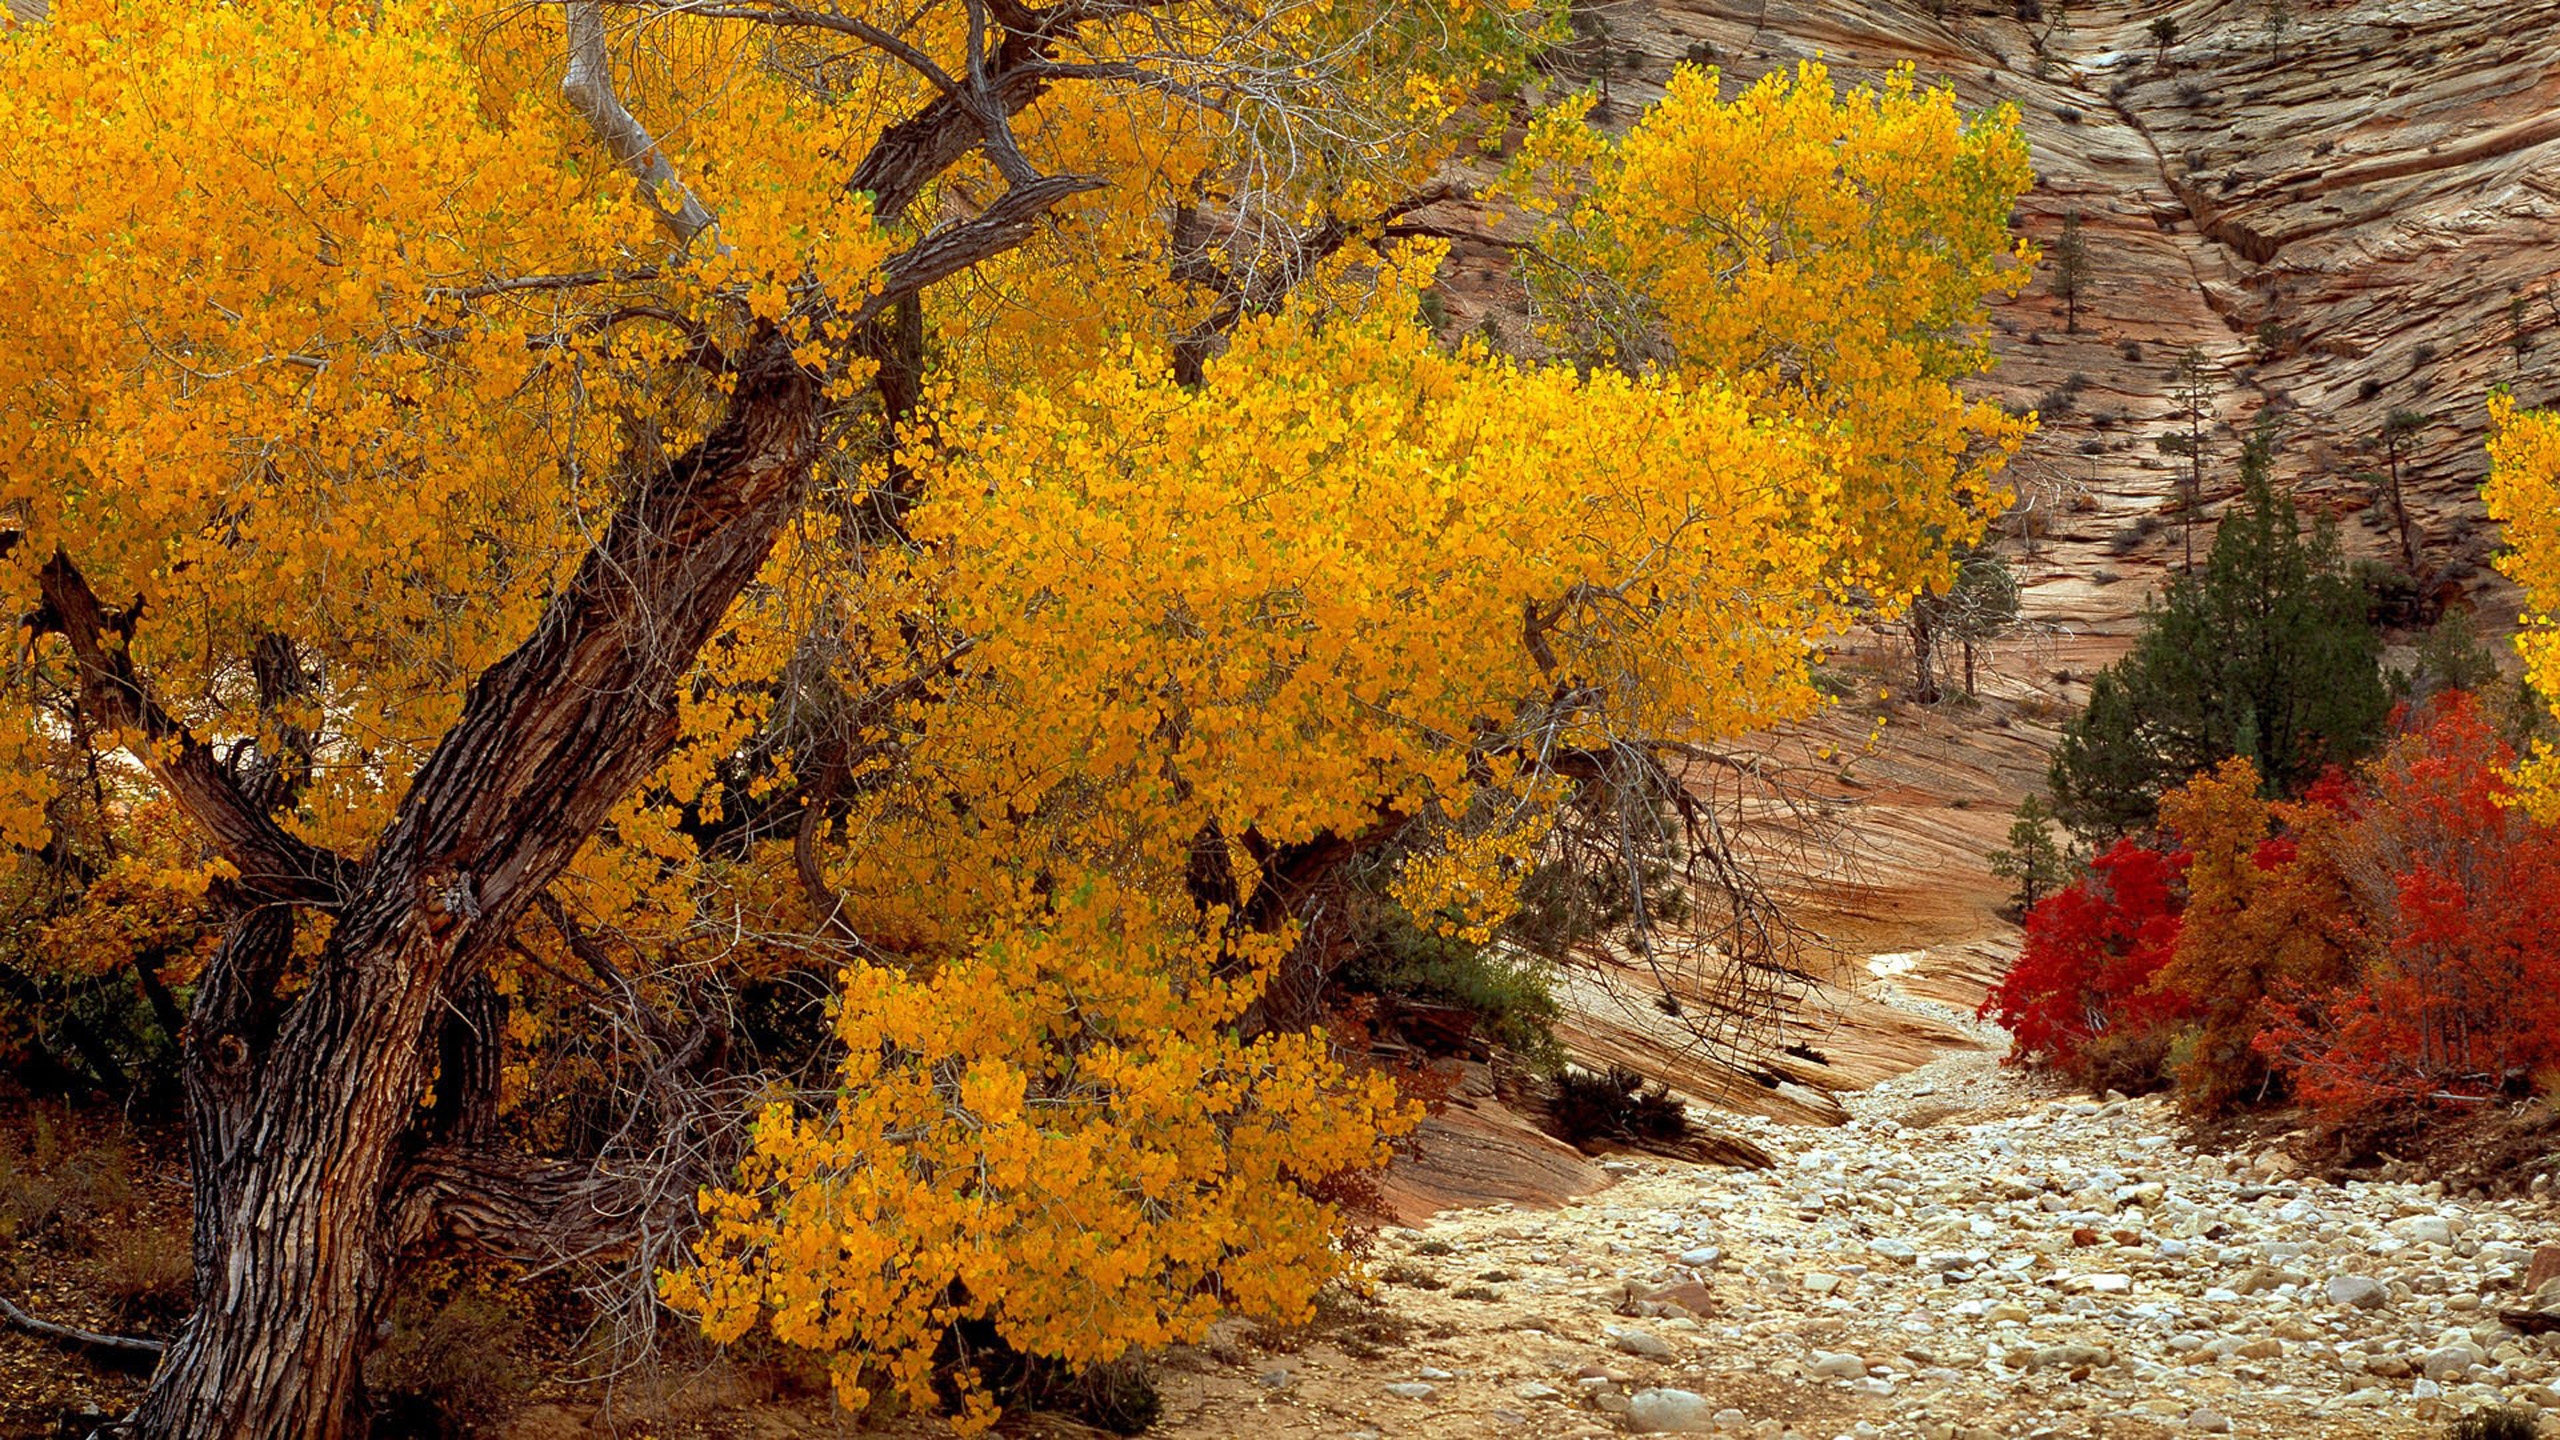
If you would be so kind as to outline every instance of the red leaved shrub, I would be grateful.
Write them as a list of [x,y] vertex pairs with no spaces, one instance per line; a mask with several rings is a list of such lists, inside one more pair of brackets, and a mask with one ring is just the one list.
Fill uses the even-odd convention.
[[2366,772],[2367,796],[2351,837],[2346,870],[2376,946],[2355,978],[2332,990],[2307,989],[2276,1009],[2258,1042],[2305,1100],[2334,1112],[2391,1100],[2487,1096],[2520,1087],[2537,1071],[2560,1064],[2560,831],[2511,805],[2514,757],[2466,695],[2439,696]]
[[2027,915],[2021,957],[1979,1008],[2014,1036],[2013,1059],[2050,1065],[2091,1086],[2156,1083],[2172,1025],[2194,1012],[2193,1002],[2179,990],[2154,983],[2179,939],[2186,854],[2161,852],[2122,841],[2090,861],[2090,873],[2039,903]]

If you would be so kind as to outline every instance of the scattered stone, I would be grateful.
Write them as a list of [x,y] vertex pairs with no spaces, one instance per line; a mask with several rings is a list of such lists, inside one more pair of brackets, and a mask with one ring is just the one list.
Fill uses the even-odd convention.
[[[2560,1279],[2560,1246],[2544,1245],[2536,1248],[2530,1261],[2522,1287],[2528,1295],[2537,1295],[2546,1286]],[[2538,1179],[2548,1180],[2547,1176]]]
[[1677,1353],[1670,1344],[1649,1332],[1636,1328],[1611,1326],[1604,1328],[1604,1334],[1614,1348],[1628,1354],[1651,1359],[1670,1359]]
[[2378,1281],[2366,1276],[2347,1274],[2332,1277],[2326,1284],[2326,1296],[2332,1304],[2358,1309],[2369,1310],[2382,1308],[2389,1300],[2388,1290]]
[[2073,1293],[2106,1294],[2123,1294],[2132,1289],[2132,1276],[2122,1273],[2098,1273],[2066,1276],[2061,1281],[2062,1288]]
[[1866,1377],[1869,1368],[1863,1358],[1855,1354],[1816,1352],[1807,1372],[1817,1378],[1832,1378],[1853,1379]]
[[2477,1347],[2468,1343],[2458,1343],[2431,1351],[2423,1359],[2418,1368],[2427,1379],[2440,1383],[2461,1378],[2473,1366],[2480,1363],[2486,1358]]
[[1418,1382],[1394,1382],[1383,1387],[1386,1394],[1399,1398],[1413,1400],[1429,1400],[1438,1394],[1437,1388],[1431,1384]]
[[1642,1434],[1704,1433],[1716,1428],[1716,1420],[1703,1396],[1686,1390],[1666,1388],[1653,1388],[1638,1391],[1626,1399],[1626,1415],[1631,1431]]

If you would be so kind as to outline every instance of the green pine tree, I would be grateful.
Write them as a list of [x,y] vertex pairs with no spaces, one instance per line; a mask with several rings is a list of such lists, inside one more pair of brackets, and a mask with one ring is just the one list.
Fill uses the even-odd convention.
[[2228,757],[2247,753],[2276,794],[2297,794],[2331,764],[2350,763],[2372,749],[2388,707],[2378,636],[2368,621],[2366,600],[2342,562],[2334,530],[2325,523],[2306,531],[2292,500],[2275,492],[2268,472],[2273,441],[2263,429],[2244,448],[2241,495],[2225,516],[2203,566],[2176,575],[2148,612],[2132,653],[2096,678],[2088,708],[2067,727],[2050,768],[2055,814],[2076,834],[2092,839],[2139,830],[2153,823],[2159,794]]
[[2060,233],[2049,251],[2051,266],[2049,284],[2051,292],[2066,304],[2066,333],[2077,333],[2077,309],[2091,279],[2087,247],[2082,232],[2080,211],[2073,209],[2065,213]]
[[2041,797],[2030,795],[2020,802],[2007,836],[2008,846],[1988,853],[1989,868],[1996,877],[2016,881],[2013,903],[2014,912],[2020,916],[2071,880],[2072,861],[2048,829],[2053,814]]

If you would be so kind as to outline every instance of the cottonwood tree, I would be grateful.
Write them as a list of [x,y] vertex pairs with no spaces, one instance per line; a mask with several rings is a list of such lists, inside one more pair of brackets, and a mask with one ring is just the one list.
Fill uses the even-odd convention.
[[[923,1402],[955,1331],[1078,1365],[1199,1331],[1221,1309],[1300,1316],[1337,1264],[1324,1188],[1413,1121],[1390,1085],[1259,1006],[1328,865],[1416,835],[1397,901],[1465,934],[1497,924],[1530,857],[1601,792],[1678,807],[1669,758],[1810,709],[1809,648],[1865,597],[1908,598],[1982,527],[2021,427],[1954,388],[1983,365],[1981,299],[2022,280],[2003,222],[2028,173],[2012,118],[1972,119],[1906,80],[1843,98],[1815,71],[1725,104],[1691,84],[1618,145],[1559,120],[1545,133],[1591,160],[1583,229],[1687,227],[1790,262],[1747,277],[1676,248],[1591,265],[1670,337],[1660,364],[1589,374],[1438,346],[1413,318],[1437,257],[1426,217],[1472,90],[1526,53],[1522,19],[1506,7],[983,0],[886,9],[637,3],[418,15],[277,0],[209,10],[140,0],[69,8],[0,39],[2,582],[25,619],[6,740],[23,758],[65,743],[58,693],[131,785],[186,816],[227,926],[193,981],[184,1035],[199,1302],[130,1423],[147,1436],[342,1436],[362,1428],[358,1366],[406,1258],[431,1245],[544,1265],[622,1256],[719,1337],[756,1325],[826,1355],[848,1403],[888,1387]],[[834,1052],[804,1091],[745,1066],[744,982],[815,967],[829,977]],[[590,1026],[614,1091],[578,1124],[545,1118],[552,1056]],[[46,766],[9,770],[5,839],[44,845]]]

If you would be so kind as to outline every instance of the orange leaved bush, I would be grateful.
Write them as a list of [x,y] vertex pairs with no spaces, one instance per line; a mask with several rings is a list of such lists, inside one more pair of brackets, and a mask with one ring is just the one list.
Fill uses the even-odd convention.
[[2339,778],[2323,781],[2301,802],[2268,801],[2254,766],[2237,756],[2162,798],[2161,822],[2186,848],[2187,901],[2180,938],[2158,981],[2190,997],[2194,1015],[2180,1045],[2175,1077],[2181,1104],[2208,1113],[2268,1095],[2269,1074],[2256,1040],[2268,1021],[2270,999],[2336,986],[2351,974],[2362,943],[2361,914],[2341,867],[2352,814],[2350,788]]

